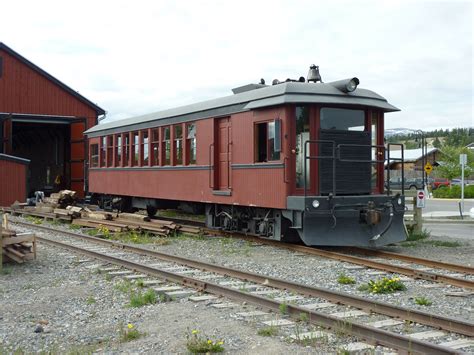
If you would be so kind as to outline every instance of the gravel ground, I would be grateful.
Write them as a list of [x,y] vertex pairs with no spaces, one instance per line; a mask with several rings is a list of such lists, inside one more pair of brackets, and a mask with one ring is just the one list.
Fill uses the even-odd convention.
[[[38,259],[23,265],[15,265],[6,268],[7,272],[0,279],[0,353],[20,349],[27,352],[50,351],[59,353],[70,352],[82,353],[95,350],[110,353],[186,353],[186,335],[195,328],[214,339],[224,339],[226,352],[235,353],[308,353],[334,351],[338,348],[322,342],[315,348],[289,343],[285,336],[265,337],[256,334],[260,326],[256,320],[245,321],[235,316],[235,311],[214,309],[208,304],[190,302],[185,300],[163,303],[137,308],[127,307],[129,296],[113,286],[119,281],[110,280],[86,267],[87,263],[80,263],[80,257],[40,244]],[[447,286],[428,288],[429,281],[406,281],[407,291],[386,295],[372,295],[357,290],[357,286],[380,277],[368,274],[371,270],[351,270],[348,264],[287,251],[254,243],[218,238],[177,237],[171,239],[168,245],[152,246],[157,250],[285,279],[314,286],[325,287],[416,309],[474,322],[473,297],[451,297],[446,294],[459,289]],[[390,247],[386,249],[429,258],[474,265],[474,244],[463,239],[461,247],[437,247],[424,243],[409,247]],[[145,336],[130,342],[120,342],[119,330],[123,328],[130,322]],[[336,278],[342,273],[354,277],[357,285],[339,285]],[[414,299],[418,297],[424,297],[434,302],[430,307],[416,305]],[[239,311],[252,311],[252,307],[239,305]],[[40,323],[44,332],[35,333]]]

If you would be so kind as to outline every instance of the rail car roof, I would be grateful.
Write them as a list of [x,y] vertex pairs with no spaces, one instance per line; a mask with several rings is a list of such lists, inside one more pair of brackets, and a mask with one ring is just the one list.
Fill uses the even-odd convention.
[[287,82],[247,91],[229,96],[206,101],[130,118],[103,123],[95,126],[84,132],[90,137],[116,133],[129,130],[138,130],[152,127],[157,119],[161,125],[170,124],[232,114],[245,111],[284,104],[312,103],[336,105],[367,106],[378,108],[385,112],[400,111],[396,107],[388,103],[386,99],[372,91],[358,88],[354,91],[349,93],[342,92],[329,83],[314,83]]

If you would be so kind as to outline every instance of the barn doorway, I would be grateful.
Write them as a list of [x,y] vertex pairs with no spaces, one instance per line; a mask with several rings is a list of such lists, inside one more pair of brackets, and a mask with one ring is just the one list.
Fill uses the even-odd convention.
[[12,125],[11,143],[11,155],[30,160],[28,179],[28,195],[32,196],[35,191],[43,191],[47,194],[61,189],[70,188],[70,139],[70,124],[65,122],[61,123],[52,123],[25,121],[16,122],[14,121]]

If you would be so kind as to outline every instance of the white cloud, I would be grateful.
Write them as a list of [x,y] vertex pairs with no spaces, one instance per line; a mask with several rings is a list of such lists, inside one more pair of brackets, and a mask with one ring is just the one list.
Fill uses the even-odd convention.
[[269,82],[275,78],[306,76],[308,66],[313,63],[320,65],[323,80],[330,81],[356,75],[360,78],[362,87],[376,91],[403,111],[399,113],[387,115],[387,127],[406,127],[427,129],[445,127],[473,126],[472,111],[472,43],[473,7],[470,1],[337,1],[326,3],[311,1],[244,1],[234,2],[212,1],[84,1],[75,3],[75,8],[65,1],[39,1],[9,2],[2,5],[1,40],[27,58],[108,111],[111,119],[131,116],[230,94],[230,88],[265,78]]

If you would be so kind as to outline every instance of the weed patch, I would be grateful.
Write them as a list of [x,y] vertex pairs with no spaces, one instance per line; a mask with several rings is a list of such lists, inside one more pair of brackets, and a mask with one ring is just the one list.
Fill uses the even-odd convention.
[[342,273],[338,275],[338,279],[337,280],[339,284],[355,284],[356,282],[354,278],[346,275],[343,273]]
[[123,325],[120,325],[120,339],[122,342],[126,342],[138,339],[139,338],[145,334],[141,333],[133,324],[129,323],[125,328]]
[[261,336],[268,337],[274,336],[278,335],[278,331],[277,327],[273,326],[267,326],[269,327],[265,327],[258,330],[257,334]]
[[198,330],[193,330],[190,334],[189,331],[186,335],[187,341],[186,346],[189,351],[194,354],[198,354],[205,353],[203,354],[212,353],[219,353],[225,350],[223,345],[225,341],[221,340],[213,340],[206,336],[200,336]]
[[406,286],[400,281],[400,278],[396,277],[391,278],[383,277],[384,278],[375,281],[371,280],[366,284],[359,287],[359,291],[367,291],[376,294],[382,294],[393,293],[393,292],[406,290]]
[[419,298],[415,298],[414,300],[417,305],[427,306],[431,306],[432,305],[432,301],[424,297],[417,297]]
[[149,304],[154,304],[157,302],[157,298],[156,294],[153,290],[149,289],[144,293],[137,291],[139,292],[131,292],[130,297],[130,307],[140,307]]

